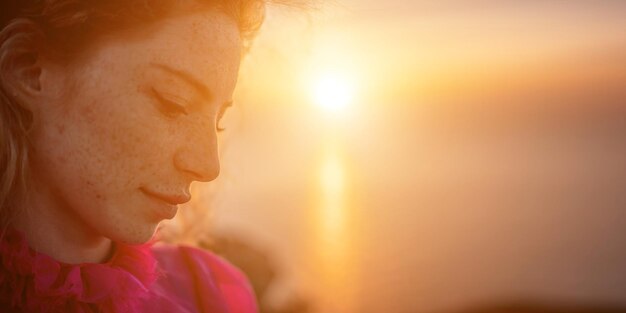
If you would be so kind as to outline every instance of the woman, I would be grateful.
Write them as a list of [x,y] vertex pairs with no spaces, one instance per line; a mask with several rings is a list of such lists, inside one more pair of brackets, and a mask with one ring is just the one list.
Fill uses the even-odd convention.
[[246,279],[238,270],[210,253],[187,246],[144,245],[152,238],[159,222],[175,217],[177,205],[190,200],[189,188],[192,181],[209,182],[218,176],[217,134],[220,119],[230,105],[241,56],[246,43],[260,24],[263,14],[263,3],[259,0],[17,0],[0,3],[0,171],[0,217],[1,221],[0,312],[255,312],[256,305]]

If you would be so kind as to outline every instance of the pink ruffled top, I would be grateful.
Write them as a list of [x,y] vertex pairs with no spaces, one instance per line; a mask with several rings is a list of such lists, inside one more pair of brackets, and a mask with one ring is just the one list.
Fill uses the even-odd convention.
[[0,242],[0,312],[42,312],[46,313],[69,312],[93,313],[170,312],[252,313],[258,311],[253,293],[244,275],[230,264],[211,253],[194,247],[158,244],[152,245],[131,246],[117,243],[114,255],[107,263],[64,264],[44,254],[32,250],[22,234],[10,229]]

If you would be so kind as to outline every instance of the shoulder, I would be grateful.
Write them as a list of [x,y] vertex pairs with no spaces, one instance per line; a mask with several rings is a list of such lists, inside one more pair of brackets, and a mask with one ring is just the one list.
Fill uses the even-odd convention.
[[214,309],[210,311],[218,311],[216,306],[225,305],[229,313],[250,313],[258,311],[253,291],[245,275],[238,269],[222,258],[209,251],[195,247],[184,245],[156,244],[152,249],[158,265],[158,269],[161,273],[160,284],[167,289],[175,288],[180,293],[184,288],[196,295],[195,301],[203,309]]

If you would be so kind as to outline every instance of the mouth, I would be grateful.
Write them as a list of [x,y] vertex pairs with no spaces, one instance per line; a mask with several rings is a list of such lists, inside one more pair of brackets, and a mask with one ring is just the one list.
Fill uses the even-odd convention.
[[178,205],[189,201],[191,197],[187,194],[163,194],[149,190],[150,189],[140,188],[140,191],[149,198],[155,201],[157,205],[154,212],[157,214],[159,219],[173,219],[176,214],[178,209]]
[[164,202],[171,205],[176,205],[185,203],[189,201],[190,201],[190,197],[188,193],[180,194],[164,194],[152,191],[148,189],[144,188],[140,188],[141,191],[145,194],[151,197],[156,198],[163,201]]

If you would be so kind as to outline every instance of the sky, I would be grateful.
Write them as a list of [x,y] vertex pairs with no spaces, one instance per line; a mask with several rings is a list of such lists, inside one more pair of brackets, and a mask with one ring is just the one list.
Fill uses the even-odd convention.
[[[255,64],[252,56],[248,61],[262,76],[270,72],[276,85],[264,86],[268,97],[295,97],[306,93],[307,80],[316,75],[313,71],[328,68],[345,72],[359,79],[360,95],[369,99],[412,101],[419,97],[440,100],[447,100],[454,97],[484,97],[484,87],[493,85],[491,93],[511,93],[519,89],[574,88],[576,84],[596,83],[597,79],[610,79],[613,85],[623,83],[624,45],[624,3],[617,1],[591,2],[577,1],[510,1],[506,2],[482,1],[483,5],[449,1],[435,5],[417,1],[395,2],[376,2],[354,1],[345,3],[335,2],[319,12],[312,12],[304,16],[292,16],[291,27],[280,27],[280,36],[274,34],[270,20],[258,43],[257,58],[262,52],[274,55],[279,62]],[[279,83],[295,79],[303,81],[299,86],[289,86],[292,94]],[[280,42],[267,43],[272,48],[264,49],[264,35]],[[264,70],[263,64],[272,68]]]

